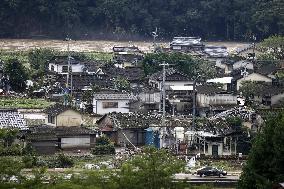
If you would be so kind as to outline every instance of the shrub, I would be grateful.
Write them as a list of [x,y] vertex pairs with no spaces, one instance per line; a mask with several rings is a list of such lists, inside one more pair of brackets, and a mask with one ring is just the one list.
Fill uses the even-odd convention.
[[92,150],[92,154],[97,155],[102,155],[115,154],[115,149],[113,144],[108,144],[104,145],[97,145],[93,148],[92,148],[91,152]]
[[3,145],[0,145],[0,156],[17,156],[22,155],[22,149],[20,145],[14,144],[8,147],[4,147]]
[[72,167],[74,164],[73,158],[72,160],[70,157],[66,156],[62,153],[60,153],[57,157],[56,162],[57,160],[57,167],[65,168]]
[[91,150],[93,155],[98,155],[115,154],[115,150],[114,146],[111,142],[110,139],[104,136],[97,138],[96,142],[96,146]]
[[25,168],[32,168],[36,166],[37,166],[38,158],[35,156],[30,155],[26,155],[22,157],[22,161],[24,165]]

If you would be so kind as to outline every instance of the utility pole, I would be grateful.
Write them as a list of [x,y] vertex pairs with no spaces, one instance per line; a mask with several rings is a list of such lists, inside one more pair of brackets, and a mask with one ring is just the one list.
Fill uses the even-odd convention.
[[253,64],[255,60],[255,47],[256,43],[255,45],[256,39],[255,35],[253,35]]
[[[72,84],[73,86],[72,77],[72,73],[71,73],[70,72],[71,68],[70,69],[71,65],[71,61],[70,48],[70,44],[69,44],[71,40],[71,39],[67,37],[66,39],[67,41],[67,47],[68,59],[67,57],[68,63],[68,71],[67,75],[66,88],[69,88],[69,77],[71,80],[70,83],[71,87],[70,85],[71,97],[72,95],[72,86],[73,88]],[[70,73],[71,74],[71,78],[70,77]]]
[[196,79],[194,79],[193,86],[193,104],[192,119],[192,126],[191,130],[193,130],[195,127],[195,122],[196,108]]
[[199,73],[195,79],[194,78],[193,87],[193,107],[192,111],[193,109],[192,114],[192,126],[191,130],[194,129],[195,129],[195,125],[196,111],[196,82],[199,77],[200,77]]
[[163,63],[158,65],[163,66],[163,76],[161,90],[162,88],[162,124],[161,122],[162,130],[162,135],[160,143],[160,148],[162,148],[164,146],[166,130],[165,123],[165,104],[166,96],[165,87],[166,71],[165,67],[170,65],[164,62]]

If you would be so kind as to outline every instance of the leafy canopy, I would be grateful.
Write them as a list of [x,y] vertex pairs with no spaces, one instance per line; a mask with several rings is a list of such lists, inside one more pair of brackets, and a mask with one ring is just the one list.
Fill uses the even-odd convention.
[[253,143],[253,145],[247,163],[244,168],[238,184],[238,189],[263,189],[272,188],[272,185],[281,182],[283,182],[284,178],[284,116],[283,112],[278,115],[271,117],[266,123],[263,129],[257,136]]

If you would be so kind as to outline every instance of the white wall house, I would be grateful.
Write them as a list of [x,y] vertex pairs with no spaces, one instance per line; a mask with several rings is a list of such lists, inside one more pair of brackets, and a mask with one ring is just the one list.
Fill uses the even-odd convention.
[[243,82],[246,81],[264,82],[269,83],[271,84],[272,82],[272,78],[269,77],[258,73],[252,73],[248,75],[247,76],[237,80],[237,90],[239,90],[242,85]]
[[139,94],[139,98],[141,102],[146,103],[158,103],[162,102],[160,101],[161,99],[161,95],[159,91],[145,91],[147,92],[143,92]]
[[[167,91],[168,90],[170,89],[170,86],[182,86],[193,85],[193,81],[188,78],[188,76],[172,68],[168,68],[170,69],[166,69],[165,86]],[[162,86],[163,74],[162,72],[157,72],[149,77],[149,85],[157,89],[161,90]]]
[[198,93],[197,96],[197,104],[201,107],[208,107],[210,105],[237,105],[237,95],[229,94],[231,93],[225,94],[216,94],[218,93],[212,94],[202,94]]
[[96,114],[102,115],[107,114],[112,112],[129,113],[129,104],[131,99],[132,99],[131,95],[126,93],[106,92],[101,92],[99,93],[95,93],[93,96],[93,112]]
[[[49,63],[49,71],[55,72],[61,74],[67,74],[68,72],[68,64],[66,63],[62,64],[64,63]],[[72,71],[72,73],[79,73],[84,72],[84,65],[83,65],[79,63],[75,64],[71,64],[70,67],[70,71]]]

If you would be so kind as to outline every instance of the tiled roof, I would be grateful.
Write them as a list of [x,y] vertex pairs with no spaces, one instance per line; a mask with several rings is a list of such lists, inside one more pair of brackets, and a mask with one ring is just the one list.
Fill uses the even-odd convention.
[[280,94],[283,94],[284,92],[284,87],[271,85],[263,83],[262,86],[257,89],[255,90],[257,90],[255,94],[258,95],[259,93],[260,97],[262,95],[272,96]]
[[113,48],[113,52],[134,52],[139,53],[141,52],[138,47],[134,46],[114,46]]
[[74,126],[70,127],[56,127],[55,130],[57,136],[67,136],[80,135],[84,135],[95,134],[96,132],[90,129],[82,127],[77,126]]
[[[180,72],[173,68],[170,68],[165,70],[166,74],[166,81],[190,81],[190,80],[186,74]],[[152,80],[162,81],[163,75],[163,71],[159,71],[159,72],[153,74],[148,78]]]
[[272,64],[265,64],[256,69],[255,72],[259,73],[263,75],[267,75],[275,73],[279,68],[275,64],[271,63]]
[[69,109],[76,111],[78,110],[74,110],[72,107],[68,106],[65,106],[61,104],[56,104],[54,105],[53,105],[45,109],[44,112],[45,113],[52,116],[56,116],[63,112],[67,110],[71,110]]
[[[72,77],[72,82],[73,90],[80,90],[86,87],[92,86],[94,84],[102,88],[112,87],[114,85],[112,80],[107,79],[103,78],[99,78],[95,75],[83,74],[74,74],[73,72]],[[67,83],[66,82],[67,75],[60,75],[57,81],[61,83],[61,86],[63,86]],[[71,83],[71,77],[69,77],[69,83]]]
[[203,45],[201,41],[201,38],[195,37],[174,37],[173,41],[169,44],[172,46],[176,45],[185,46]]
[[11,109],[0,109],[0,129],[5,128],[17,128],[21,130],[27,130],[28,128],[25,120],[23,116],[15,110]]
[[215,58],[220,57],[220,58],[223,57],[227,57],[229,55],[226,47],[222,46],[206,46],[204,50],[204,52],[210,56],[211,57],[217,57]]
[[110,78],[115,78],[119,76],[124,78],[131,82],[131,81],[142,80],[144,76],[144,72],[142,68],[140,67],[132,67],[122,68],[118,68],[114,66],[113,66],[108,65],[101,68],[104,73]]
[[95,134],[96,132],[90,129],[82,127],[77,126],[67,127],[56,127],[44,125],[40,125],[42,126],[35,126],[30,128],[30,132],[27,135],[27,139],[30,140],[57,140],[58,137],[72,136],[85,135]]
[[217,93],[224,92],[224,89],[220,88],[215,85],[200,85],[196,87],[197,93],[204,94],[212,94]]
[[130,95],[131,94],[118,92],[105,91],[101,91],[103,92],[98,92],[93,95],[93,97],[97,100],[129,100],[134,98]]
[[[58,65],[62,64],[66,65],[64,64],[68,64],[68,56],[55,56],[48,62],[51,63],[58,64]],[[77,64],[81,61],[77,61],[80,59],[79,58],[78,56],[72,56],[71,60],[70,58],[70,63],[73,64]]]
[[[141,128],[156,127],[160,127],[161,125],[161,121],[162,115],[160,114],[152,114],[132,113],[125,113],[127,114],[119,113],[109,113],[111,114],[107,114],[97,121],[97,125],[98,124],[100,128],[102,125],[100,126],[101,122],[103,125],[103,119],[107,117],[112,121],[113,126],[113,130],[116,130],[125,128],[132,129]],[[185,117],[178,117],[166,116],[166,119],[165,126],[170,127],[189,127],[191,124],[191,118]]]

